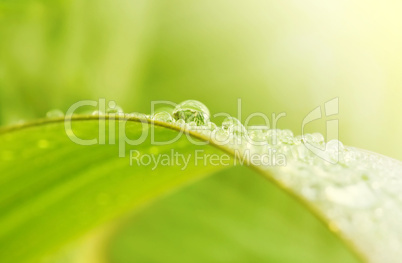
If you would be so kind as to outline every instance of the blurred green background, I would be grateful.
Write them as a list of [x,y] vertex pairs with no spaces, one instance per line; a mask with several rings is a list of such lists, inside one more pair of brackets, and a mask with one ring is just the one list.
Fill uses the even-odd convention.
[[[402,87],[402,2],[394,0],[376,1],[351,0],[301,1],[290,0],[284,1],[174,0],[170,1],[102,0],[43,1],[33,0],[0,0],[0,126],[43,117],[48,110],[56,108],[64,110],[79,100],[104,98],[116,101],[126,111],[150,112],[150,102],[154,100],[168,100],[179,102],[188,99],[200,100],[209,107],[211,113],[224,112],[237,115],[237,99],[242,98],[242,119],[254,112],[262,112],[267,114],[285,112],[287,116],[279,121],[279,127],[289,129],[300,135],[303,118],[313,109],[338,96],[340,105],[339,122],[340,140],[345,144],[370,150],[402,160]],[[308,131],[325,133],[325,118],[309,125]]]
[[[381,153],[402,160],[402,124],[401,120],[402,82],[402,2],[389,0],[380,3],[376,1],[274,1],[130,1],[126,0],[68,1],[2,1],[0,3],[0,71],[1,125],[41,117],[51,108],[66,110],[72,103],[82,99],[97,99],[101,97],[116,101],[127,111],[149,112],[151,100],[171,100],[177,102],[187,99],[196,99],[205,103],[213,113],[222,111],[237,114],[237,97],[242,99],[243,117],[254,112],[273,113],[286,112],[287,116],[279,121],[280,128],[288,128],[300,135],[303,117],[314,108],[335,97],[339,97],[340,109],[339,120],[340,138],[344,143]],[[309,130],[325,132],[325,119],[310,125]]]
[[[255,112],[272,113],[286,112],[287,116],[279,121],[280,128],[288,128],[300,135],[303,117],[314,108],[335,97],[339,97],[340,111],[339,117],[340,138],[344,143],[381,153],[402,160],[402,116],[402,73],[402,2],[387,0],[380,3],[376,1],[259,1],[135,1],[121,0],[51,1],[1,0],[0,5],[0,120],[2,125],[42,117],[51,108],[66,110],[72,103],[82,99],[97,99],[101,97],[116,101],[127,111],[149,112],[151,100],[171,100],[177,102],[187,99],[196,99],[205,103],[213,113],[222,111],[237,114],[237,99],[242,98],[242,116]],[[309,131],[325,132],[325,119],[309,124]]]

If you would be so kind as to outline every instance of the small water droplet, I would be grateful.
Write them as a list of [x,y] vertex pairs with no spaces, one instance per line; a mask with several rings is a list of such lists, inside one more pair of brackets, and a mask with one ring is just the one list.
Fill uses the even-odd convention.
[[324,137],[319,133],[315,133],[313,134],[306,134],[302,136],[302,141],[304,144],[308,144],[313,146],[318,149],[324,150],[323,143],[324,145]]
[[167,112],[165,111],[160,112],[156,113],[153,117],[153,119],[160,121],[167,122],[171,122],[173,121],[173,117]]
[[299,160],[303,161],[307,161],[310,154],[310,151],[306,148],[307,147],[303,144],[299,145],[296,145],[294,148],[295,153],[294,156],[296,156]]
[[339,141],[334,139],[334,140],[329,141],[326,145],[326,147],[327,151],[332,152],[339,152],[344,150],[344,148],[343,144]]
[[133,112],[131,113],[126,113],[124,116],[127,118],[133,118],[146,119],[150,117],[145,114],[137,112]]
[[194,130],[198,130],[198,127],[196,122],[194,121],[192,121],[187,124],[187,129]]
[[184,126],[186,124],[185,120],[181,119],[177,119],[179,120],[175,121],[175,124],[179,126]]
[[325,140],[324,136],[320,133],[314,133],[312,134],[313,138],[313,141],[317,142],[315,143],[320,143],[320,144],[325,142]]
[[291,130],[287,129],[281,131],[281,136],[284,137],[293,137],[293,132]]
[[212,131],[210,130],[205,129],[201,130],[198,130],[198,132],[208,137],[210,137],[212,133]]
[[46,117],[49,118],[57,118],[64,117],[64,113],[60,110],[58,109],[55,109],[51,110],[46,113]]
[[92,112],[91,115],[97,116],[102,115],[106,114],[105,113],[98,110],[96,110]]
[[284,130],[280,130],[279,134],[279,138],[278,138],[282,143],[289,144],[294,144],[294,140],[293,133],[291,130],[286,129]]
[[269,144],[274,145],[278,144],[279,143],[279,139],[278,139],[280,131],[281,130],[275,129],[271,129],[267,131],[266,135],[266,139]]
[[228,132],[228,133],[238,137],[241,137],[245,135],[246,134],[246,130],[239,120],[233,117],[229,117],[224,120],[222,124],[222,128]]
[[217,129],[217,125],[216,124],[212,122],[209,122],[204,125],[198,126],[193,128],[197,130],[197,132],[198,132],[207,136],[210,137],[213,131]]
[[332,160],[337,161],[339,161],[343,159],[343,154],[342,154],[345,148],[344,148],[343,144],[339,141],[334,139],[334,140],[329,141],[326,145],[326,151]]
[[208,122],[207,124],[207,128],[211,131],[213,131],[217,129],[217,125],[216,124],[212,122]]
[[108,104],[109,107],[107,108],[106,113],[111,114],[120,114],[124,112],[122,108],[115,103],[117,102],[112,101],[111,100]]
[[252,130],[248,130],[247,133],[248,136],[252,141],[257,142],[265,142],[266,140],[266,134],[263,130],[259,129],[254,130],[254,129]]
[[220,143],[224,143],[228,140],[230,136],[228,132],[225,130],[221,128],[217,128],[213,133],[212,136],[214,140]]
[[345,164],[350,164],[356,161],[358,157],[358,156],[355,151],[356,150],[350,149],[348,148],[345,152],[343,156]]
[[314,143],[314,136],[311,134],[304,134],[302,137],[304,143]]
[[176,106],[173,112],[173,116],[175,120],[183,119],[186,123],[193,121],[198,125],[203,125],[209,121],[209,118],[210,114],[208,109],[205,105],[198,101],[194,100],[188,100],[181,103]]

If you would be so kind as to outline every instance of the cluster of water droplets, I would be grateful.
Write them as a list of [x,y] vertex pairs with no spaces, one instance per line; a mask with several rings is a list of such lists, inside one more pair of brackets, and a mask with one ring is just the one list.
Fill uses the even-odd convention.
[[340,231],[357,246],[357,248],[370,258],[370,262],[396,262],[394,258],[402,258],[402,228],[400,222],[402,218],[402,162],[352,147],[345,147],[339,140],[333,140],[326,142],[322,134],[316,133],[294,136],[291,130],[269,129],[246,129],[238,119],[231,117],[224,120],[220,127],[209,120],[209,111],[202,103],[195,101],[185,101],[175,108],[172,115],[166,112],[155,114],[153,118],[160,121],[166,121],[200,133],[207,137],[217,144],[222,144],[231,149],[244,154],[248,151],[252,154],[256,154],[262,157],[268,153],[283,154],[286,158],[286,165],[276,165],[272,162],[267,165],[261,161],[253,164],[264,170],[268,170],[276,180],[286,187],[291,189],[303,198],[309,200],[317,210],[327,216],[330,222],[329,227],[334,231]]
[[[209,109],[202,103],[192,100],[187,100],[177,105],[174,109],[160,111],[150,115],[138,113],[125,113],[118,105],[111,103],[105,113],[93,111],[92,115],[114,114],[128,118],[133,117],[163,122],[198,133],[206,137],[216,144],[226,147],[243,155],[247,153],[262,157],[253,164],[261,169],[266,170],[283,186],[290,189],[303,198],[308,200],[319,211],[328,217],[331,229],[335,232],[339,230],[356,245],[358,249],[370,257],[370,262],[396,262],[394,258],[402,258],[402,228],[400,222],[402,218],[402,166],[401,162],[382,156],[351,147],[345,147],[339,140],[332,140],[326,143],[323,134],[316,133],[294,136],[291,130],[245,128],[239,120],[233,117],[226,118],[220,127],[211,121]],[[268,154],[284,155],[286,159],[286,164],[264,163],[263,158]],[[47,117],[62,117],[63,113],[58,110],[48,112]]]

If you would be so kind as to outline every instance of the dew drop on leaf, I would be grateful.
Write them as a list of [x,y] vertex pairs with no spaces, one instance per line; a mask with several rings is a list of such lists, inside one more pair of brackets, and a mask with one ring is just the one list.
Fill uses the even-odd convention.
[[303,142],[306,143],[314,143],[314,136],[311,134],[304,134],[303,137]]
[[208,122],[206,126],[207,126],[207,128],[211,131],[213,131],[217,129],[217,125],[216,124],[212,122]]
[[165,111],[160,112],[156,113],[153,117],[153,119],[160,121],[167,122],[171,122],[173,121],[173,117],[167,112]]
[[194,100],[188,100],[181,103],[176,106],[173,112],[173,118],[176,120],[182,119],[187,123],[194,121],[197,125],[203,125],[207,123],[209,121],[210,113],[208,109],[205,105],[198,101]]
[[343,145],[340,141],[336,140],[332,140],[327,143],[326,148],[328,152],[340,152],[344,150],[344,146]]
[[94,110],[96,111],[93,111],[91,115],[97,116],[100,115],[104,115],[104,113],[98,110]]
[[240,137],[245,135],[246,134],[246,130],[239,120],[233,117],[229,117],[224,120],[222,124],[222,128],[228,132],[230,134],[232,134]]
[[313,133],[312,136],[313,136],[313,140],[317,143],[324,143],[325,141],[324,136],[320,133]]
[[179,119],[174,123],[179,126],[184,126],[186,124],[185,121],[186,120],[180,119]]
[[128,118],[134,118],[147,119],[148,117],[147,115],[142,113],[136,112],[131,112],[133,113],[129,113],[125,114],[125,117]]
[[56,118],[63,117],[64,115],[64,114],[61,110],[57,109],[52,109],[54,110],[51,110],[46,113],[46,117],[51,118]]
[[226,130],[219,128],[217,129],[216,129],[214,133],[213,138],[214,139],[218,142],[224,143],[229,138],[229,134]]
[[188,126],[191,128],[193,128],[197,126],[197,123],[194,121],[192,121],[188,123]]
[[269,144],[274,145],[278,144],[278,136],[279,131],[276,129],[271,129],[267,131],[266,135],[266,139]]
[[266,138],[266,133],[264,133],[264,131],[260,129],[256,130],[248,130],[247,132],[249,140],[250,138],[252,141],[259,142],[265,142]]
[[106,111],[106,113],[111,114],[116,114],[123,113],[123,109],[119,106],[113,101],[110,101],[108,105],[109,106]]
[[342,154],[345,148],[341,142],[335,139],[330,141],[326,144],[326,151],[333,160],[336,160],[343,159],[343,155]]
[[287,130],[280,130],[279,135],[279,140],[284,143],[289,144],[293,144],[294,140],[293,132],[291,130],[285,129]]

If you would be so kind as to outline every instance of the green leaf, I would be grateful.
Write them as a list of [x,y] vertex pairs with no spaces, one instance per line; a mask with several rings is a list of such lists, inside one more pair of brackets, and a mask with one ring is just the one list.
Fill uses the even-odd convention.
[[280,262],[284,263],[305,262],[344,262],[359,262],[333,233],[302,205],[276,186],[246,167],[237,166],[230,169],[222,171],[217,174],[159,201],[128,220],[110,241],[110,262],[120,263],[129,262]]
[[[185,170],[180,166],[162,166],[155,170],[148,166],[131,167],[129,157],[119,158],[118,144],[112,145],[102,145],[84,146],[73,143],[66,135],[63,121],[58,120],[52,123],[42,123],[26,126],[3,132],[0,137],[1,152],[0,179],[0,245],[2,252],[0,256],[1,262],[20,262],[35,261],[55,251],[68,241],[74,240],[90,230],[145,204],[155,198],[170,192],[178,187],[199,179],[222,168],[218,166],[195,166],[192,161]],[[95,120],[75,121],[73,127],[74,133],[88,139],[98,137],[99,121]],[[184,135],[174,145],[175,150],[187,156],[195,157],[189,154],[201,148],[207,153],[222,153],[219,149],[210,145],[198,146],[188,142]],[[133,149],[146,153],[170,153],[172,146],[168,145],[156,147],[152,146],[149,137],[140,145],[127,147],[126,153]],[[149,124],[138,122],[127,122],[126,133],[132,138],[139,137],[142,131],[149,128]],[[179,132],[155,125],[155,139],[173,138]],[[107,121],[105,127],[110,127]]]
[[[73,133],[83,139],[98,138],[100,127],[105,127],[107,144],[86,146],[75,144],[67,137],[63,119],[48,120],[9,128],[0,132],[0,232],[1,262],[38,262],[58,253],[67,244],[73,244],[89,233],[115,220],[176,189],[227,167],[220,165],[196,165],[194,152],[199,151],[211,155],[235,154],[232,148],[217,145],[212,141],[205,145],[194,144],[194,137],[197,142],[206,141],[206,137],[191,131],[185,131],[192,139],[182,136],[172,144],[155,146],[148,135],[143,143],[134,146],[126,145],[124,158],[119,158],[119,145],[108,140],[116,129],[116,142],[123,138],[123,134],[132,139],[140,138],[141,134],[153,129],[156,141],[164,141],[177,137],[180,128],[169,123],[132,118],[128,121],[124,117],[115,123],[92,116],[80,116],[72,118]],[[206,244],[208,240],[201,236],[200,247],[191,247],[201,253],[199,258],[212,261],[231,256],[227,254],[231,251],[240,258],[262,258],[268,256],[288,262],[298,258],[308,258],[309,262],[322,262],[321,254],[316,252],[315,242],[322,242],[328,249],[328,254],[344,262],[355,262],[353,256],[346,251],[338,241],[343,240],[352,251],[358,251],[375,263],[387,258],[389,263],[398,255],[393,244],[399,244],[397,221],[389,218],[391,212],[399,219],[398,200],[385,196],[397,194],[399,180],[396,176],[401,166],[400,162],[347,147],[347,153],[359,154],[353,161],[345,160],[335,165],[325,165],[320,158],[311,156],[306,159],[289,157],[288,165],[281,167],[269,167],[251,166],[275,184],[271,185],[259,181],[248,186],[247,192],[225,196],[234,190],[222,183],[210,187],[223,192],[215,200],[221,200],[220,206],[205,213],[209,215],[199,226],[212,225],[218,234],[211,236],[215,244],[224,244],[223,250]],[[145,223],[139,219],[140,232],[134,241],[146,254],[136,253],[136,259],[147,260],[151,257],[155,259],[151,242],[163,242],[154,248],[160,255],[172,259],[173,254],[167,253],[169,247],[179,243],[187,245],[179,238],[172,243],[170,234],[173,230],[159,221],[162,214],[156,213]],[[159,166],[154,170],[152,165],[130,165],[129,151],[135,150],[143,154],[171,154],[173,148],[191,159],[185,170],[181,165]],[[182,193],[188,198],[167,201],[167,207],[177,207],[179,213],[165,219],[177,221],[176,229],[190,227],[195,221],[181,212],[190,204],[184,200],[192,200],[200,206],[207,207],[209,203],[197,194]],[[253,214],[263,215],[267,220],[254,225],[251,233],[241,234],[245,222],[256,219]],[[301,240],[301,245],[293,245],[283,248],[289,239]],[[244,242],[253,236],[252,232],[262,234],[252,243]],[[247,187],[248,176],[240,179],[240,185]],[[156,232],[146,231],[142,227],[156,226]],[[286,229],[287,233],[282,239],[277,237]],[[380,178],[395,179],[392,184]],[[263,253],[264,243],[271,248]],[[228,218],[233,218],[232,224],[226,224]],[[188,259],[190,254],[186,254],[179,258]],[[229,205],[233,202],[239,203],[239,207]],[[249,206],[255,202],[262,206]],[[169,244],[163,245],[164,240]]]

